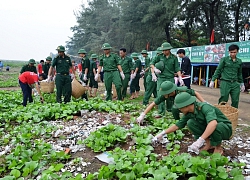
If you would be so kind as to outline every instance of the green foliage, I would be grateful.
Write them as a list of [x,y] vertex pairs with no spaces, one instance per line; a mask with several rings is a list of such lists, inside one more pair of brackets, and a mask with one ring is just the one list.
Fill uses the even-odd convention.
[[123,128],[117,125],[114,125],[110,123],[104,127],[99,129],[99,130],[92,132],[91,133],[88,138],[87,137],[84,141],[84,145],[85,143],[87,147],[89,147],[95,151],[93,152],[99,152],[104,151],[107,149],[105,148],[113,147],[116,143],[121,142],[125,142],[126,140],[127,135],[127,131]]
[[[52,137],[53,132],[58,129],[48,121],[59,119],[71,120],[73,114],[83,109],[120,113],[129,112],[133,115],[138,116],[139,104],[132,104],[127,102],[117,101],[104,101],[98,98],[95,98],[88,101],[76,100],[66,104],[59,104],[54,102],[55,98],[53,94],[49,95],[45,95],[45,103],[41,104],[38,100],[24,108],[21,104],[22,99],[20,91],[13,92],[9,91],[0,91],[0,143],[2,147],[9,146],[11,150],[0,157],[0,180],[33,179],[39,175],[45,180],[55,179],[60,180],[82,180],[81,174],[73,174],[69,171],[61,172],[62,169],[69,160],[71,156],[63,151],[55,151],[47,141]],[[178,131],[167,136],[170,141],[166,147],[167,154],[164,156],[160,156],[154,152],[154,147],[151,146],[151,138],[163,129],[167,128],[176,122],[169,113],[163,118],[155,120],[152,113],[148,113],[146,119],[148,125],[145,127],[141,127],[136,124],[128,130],[118,125],[109,124],[92,133],[84,142],[85,144],[96,152],[111,150],[109,154],[114,159],[114,163],[107,166],[103,166],[95,173],[88,175],[87,179],[126,179],[130,180],[135,179],[189,179],[193,180],[212,179],[232,179],[239,180],[244,179],[241,168],[244,164],[235,162],[231,162],[225,157],[218,154],[211,154],[202,152],[200,156],[192,156],[186,153],[179,153],[180,145],[175,143],[177,139],[181,141],[184,135],[183,131]],[[116,144],[120,145],[129,140],[131,145],[128,150],[117,147],[113,150],[112,149]],[[131,122],[135,124],[135,118],[131,118]],[[79,159],[75,158],[74,163],[78,163]]]

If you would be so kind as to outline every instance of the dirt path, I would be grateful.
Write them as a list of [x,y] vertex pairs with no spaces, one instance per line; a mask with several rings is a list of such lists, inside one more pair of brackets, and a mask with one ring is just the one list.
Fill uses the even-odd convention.
[[[239,112],[239,124],[246,124],[250,125],[250,113],[249,109],[250,101],[250,94],[249,94],[245,92],[240,94]],[[195,85],[193,85],[192,88],[201,94],[204,98],[206,100],[211,104],[217,104],[218,102],[219,96],[220,98],[220,93],[219,89],[211,89],[207,87]],[[231,100],[229,100],[229,104],[231,104]]]

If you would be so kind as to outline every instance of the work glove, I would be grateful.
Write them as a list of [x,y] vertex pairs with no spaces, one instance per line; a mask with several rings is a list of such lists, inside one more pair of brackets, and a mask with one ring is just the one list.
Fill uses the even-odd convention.
[[164,129],[162,132],[155,136],[152,140],[152,144],[155,144],[161,140],[162,140],[162,138],[166,133]]
[[156,77],[155,73],[152,73],[152,81],[155,82],[157,81],[157,77]]
[[138,117],[136,121],[139,125],[142,124],[145,117],[145,113],[143,112],[142,112],[139,117]]
[[181,86],[185,86],[184,82],[181,76],[178,77],[178,78],[180,85]]
[[205,142],[205,140],[203,138],[199,137],[199,139],[192,144],[193,145],[188,146],[188,152],[193,152],[198,155],[199,154],[199,150],[203,145]]
[[241,82],[240,87],[241,92],[244,92],[245,91],[245,87],[243,82],[242,84]]
[[37,88],[33,88],[34,96],[38,96],[39,95],[37,90],[35,89]]
[[51,76],[48,76],[46,80],[46,82],[51,82]]
[[95,81],[98,81],[99,74],[97,73],[95,76]]
[[122,80],[126,79],[125,78],[125,76],[122,70],[120,73]]
[[160,70],[155,67],[154,66],[154,70],[155,74],[160,74],[162,72]]
[[142,76],[146,73],[145,72],[143,69],[140,73],[141,77]]
[[70,75],[72,80],[73,79],[75,78],[75,75],[73,74]]
[[87,81],[87,75],[85,73],[83,79],[85,81]]
[[211,81],[209,85],[210,88],[214,88],[214,81]]

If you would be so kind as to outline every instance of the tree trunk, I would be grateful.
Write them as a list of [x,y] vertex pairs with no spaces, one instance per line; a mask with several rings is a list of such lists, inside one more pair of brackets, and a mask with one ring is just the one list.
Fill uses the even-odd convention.
[[219,9],[220,1],[216,4],[216,8],[215,11],[217,13],[215,13],[218,20],[219,25],[222,33],[223,35],[224,42],[227,43],[225,32],[223,27],[221,21],[219,14]]
[[165,31],[166,37],[167,42],[171,43],[170,32],[170,27],[169,29],[170,23],[166,23],[165,27]]
[[240,9],[242,2],[242,0],[239,0],[236,7],[237,8],[235,12],[235,41],[239,41],[239,33],[240,35],[239,28],[239,24],[238,20],[239,22],[239,17]]
[[188,43],[187,46],[191,46],[191,36],[190,32],[189,23],[186,23],[185,25],[187,36]]

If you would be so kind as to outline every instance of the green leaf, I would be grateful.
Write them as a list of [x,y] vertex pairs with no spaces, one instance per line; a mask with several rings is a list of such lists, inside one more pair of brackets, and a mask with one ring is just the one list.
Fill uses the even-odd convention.
[[191,177],[187,180],[196,180],[198,178],[196,177]]
[[64,166],[64,164],[60,163],[61,164],[57,164],[54,168],[55,171],[57,172],[61,170]]
[[225,179],[229,176],[228,175],[226,172],[221,172],[218,174],[220,178]]
[[244,180],[244,176],[242,175],[236,175],[234,178],[234,180]]
[[14,176],[16,177],[14,178],[16,178],[20,177],[21,173],[19,170],[15,169],[14,169],[9,173]]

